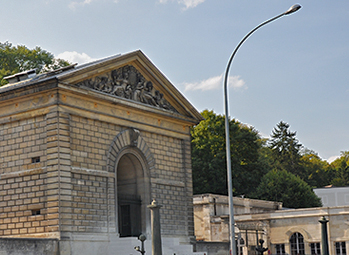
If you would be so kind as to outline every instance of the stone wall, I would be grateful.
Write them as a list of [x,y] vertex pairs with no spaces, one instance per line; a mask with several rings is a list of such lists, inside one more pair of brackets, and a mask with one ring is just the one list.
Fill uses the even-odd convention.
[[115,233],[115,220],[112,226],[108,220],[108,211],[107,190],[108,186],[114,185],[114,178],[108,184],[108,177],[103,177],[90,174],[73,172],[72,177],[72,201],[69,207],[64,207],[62,214],[62,231],[104,233],[109,232],[107,228],[113,227]]
[[227,255],[230,249],[230,243],[228,242],[210,242],[198,241],[194,246],[194,251],[196,252],[200,252],[204,255]]
[[0,124],[0,174],[20,171],[44,166],[46,159],[46,155],[45,151],[46,147],[46,119],[44,115],[42,115],[31,118],[5,122]]
[[57,217],[58,207],[58,203],[47,200],[48,189],[47,180],[47,174],[45,170],[46,160],[46,150],[47,142],[46,131],[47,123],[45,114],[33,117],[0,124],[0,160],[1,164],[0,173],[0,236],[38,235],[59,230]]
[[192,173],[188,171],[191,166],[187,158],[190,153],[190,142],[184,140],[153,134],[146,134],[146,138],[149,142],[149,146],[154,148],[154,156],[157,162],[156,167],[151,174],[153,176],[152,181],[152,198],[156,199],[163,206],[160,210],[161,214],[162,234],[167,235],[184,235],[190,233],[193,235],[193,226],[188,225],[188,220],[192,220],[192,203],[191,199],[192,189],[191,179],[187,178]]
[[[115,210],[115,173],[107,173],[107,152],[114,138],[125,128],[114,124],[77,116],[61,112],[56,109],[51,110],[48,114],[0,125],[0,154],[1,166],[0,195],[0,236],[26,236],[63,231],[98,233],[116,233]],[[190,141],[145,131],[139,131],[154,157],[156,164],[150,171],[151,191],[151,199],[157,199],[159,204],[163,205],[161,212],[162,233],[169,236],[184,235],[193,236],[193,224],[188,224],[193,218],[191,202],[192,187],[191,178]]]
[[45,179],[46,181],[46,175],[41,168],[34,170],[29,170],[1,175],[0,186],[0,236],[31,234],[43,233],[52,230],[52,225],[57,225],[57,221],[44,217],[49,213],[57,213],[56,207],[52,203],[48,203],[45,196],[46,190]]
[[27,238],[18,239],[20,238],[0,238],[0,254],[3,255],[59,255],[59,244],[57,239],[53,239]]
[[[96,199],[88,196],[99,196],[102,198],[97,201],[104,201],[105,205],[109,204],[109,210],[101,211],[101,215],[108,215],[111,217],[97,220],[88,227],[76,226],[72,227],[73,230],[84,231],[88,232],[92,229],[97,229],[102,232],[108,232],[106,228],[108,224],[110,233],[115,231],[115,207],[113,192],[108,192],[109,200],[107,201],[107,193],[99,194],[91,191],[96,187],[87,185],[92,183],[81,178],[90,178],[87,174],[95,173],[97,179],[104,180],[102,186],[106,189],[113,190],[115,174],[106,172],[107,164],[107,152],[115,137],[126,128],[114,124],[72,115],[70,116],[71,158],[72,171],[75,172],[85,173],[78,175],[74,173],[72,179],[73,187],[73,201],[72,206],[77,205],[81,208],[69,210],[69,208],[64,209],[64,211],[81,211],[85,212],[87,217],[91,213],[90,202]],[[188,224],[188,220],[192,220],[192,210],[191,202],[192,186],[190,178],[191,174],[190,141],[162,135],[140,130],[140,134],[154,157],[156,164],[154,168],[150,169],[151,183],[151,199],[156,199],[159,203],[163,205],[161,212],[162,233],[165,235],[193,235],[193,224]],[[67,222],[73,220],[79,224],[82,223],[69,213],[65,216],[71,219],[62,221]],[[68,230],[72,228],[63,226],[62,230]],[[109,178],[108,183],[105,183],[106,178]]]
[[121,130],[120,126],[106,122],[95,120],[74,115],[70,115],[70,126],[71,148],[71,155],[72,167],[82,168],[86,169],[106,171],[106,166],[107,162],[106,158],[106,154],[114,138]]

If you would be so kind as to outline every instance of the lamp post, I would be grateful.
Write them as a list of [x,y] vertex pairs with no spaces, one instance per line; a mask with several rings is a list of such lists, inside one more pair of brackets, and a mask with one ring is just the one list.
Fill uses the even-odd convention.
[[140,239],[141,243],[141,247],[137,246],[134,247],[135,250],[139,252],[143,255],[145,254],[144,243],[146,239],[146,236],[143,234],[141,234],[138,238],[139,241]]
[[324,215],[321,220],[318,221],[321,223],[321,242],[322,246],[321,253],[323,255],[329,255],[328,237],[327,228],[327,223],[330,221],[326,219]]
[[248,37],[258,29],[267,24],[277,19],[295,12],[299,10],[301,6],[297,4],[290,7],[287,11],[272,18],[262,23],[249,32],[240,42],[236,47],[229,59],[225,72],[224,79],[224,96],[225,118],[225,122],[226,144],[226,149],[227,171],[228,185],[229,207],[229,212],[230,246],[231,254],[236,255],[235,242],[235,233],[234,224],[235,226],[234,217],[233,205],[232,176],[231,161],[230,146],[229,123],[228,98],[228,76],[230,67],[234,57],[236,53],[240,47]]

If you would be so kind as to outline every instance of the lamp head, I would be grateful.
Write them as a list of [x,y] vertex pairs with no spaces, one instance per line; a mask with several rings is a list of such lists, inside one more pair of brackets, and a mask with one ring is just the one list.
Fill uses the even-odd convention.
[[285,12],[284,11],[284,15],[288,15],[297,11],[302,7],[298,4],[296,4],[292,6]]
[[142,234],[137,238],[142,242],[144,242],[146,240],[146,236],[143,234]]

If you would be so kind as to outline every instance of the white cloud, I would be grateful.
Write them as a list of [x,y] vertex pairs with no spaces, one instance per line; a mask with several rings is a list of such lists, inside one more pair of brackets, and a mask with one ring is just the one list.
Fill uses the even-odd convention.
[[337,159],[341,157],[339,156],[333,156],[329,158],[326,160],[328,163],[331,163]]
[[[199,82],[189,83],[184,83],[185,89],[185,91],[196,90],[200,90],[204,91],[211,90],[222,89],[223,84],[223,75],[219,75],[221,76],[215,76]],[[229,83],[229,87],[236,89],[244,88],[248,88],[245,85],[245,81],[241,79],[240,80],[240,76],[230,76],[228,81]]]
[[75,51],[70,52],[66,51],[64,52],[59,54],[55,57],[58,58],[63,59],[68,61],[72,63],[76,63],[81,64],[89,62],[96,60],[92,58],[85,53],[79,53]]
[[[184,10],[191,8],[193,8],[206,1],[204,0],[173,0],[171,1],[176,1],[177,3],[185,6]],[[165,4],[169,1],[167,0],[159,0],[159,3],[164,4]]]
[[204,2],[206,0],[182,0],[178,1],[178,2],[185,5],[185,9],[193,8],[200,4]]
[[83,6],[87,4],[89,4],[94,0],[84,0],[82,1],[81,1],[77,2],[79,1],[74,1],[69,4],[69,8],[71,9],[75,9],[76,7],[80,5],[81,6]]

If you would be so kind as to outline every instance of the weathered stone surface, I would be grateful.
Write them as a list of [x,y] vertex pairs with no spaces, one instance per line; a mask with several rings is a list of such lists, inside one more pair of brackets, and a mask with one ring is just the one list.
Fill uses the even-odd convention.
[[57,239],[25,238],[0,238],[0,254],[3,255],[59,255],[59,247]]
[[[141,52],[137,51],[126,56],[121,56],[55,73],[39,76],[34,79],[0,88],[0,237],[17,238],[59,238],[62,254],[79,254],[77,249],[82,249],[86,255],[98,250],[113,254],[115,246],[123,246],[126,254],[133,252],[132,240],[137,240],[138,231],[150,236],[150,213],[147,206],[153,198],[163,205],[161,221],[163,237],[176,238],[188,248],[190,239],[193,235],[192,187],[190,157],[190,126],[198,123],[203,118]],[[129,215],[136,224],[132,233],[122,233],[126,238],[120,238],[121,228],[121,196],[128,197],[135,197],[140,201],[136,211]],[[112,93],[107,93],[108,87],[114,90],[115,86],[120,86],[125,90],[116,90]],[[132,89],[132,97],[125,92],[130,85]],[[139,218],[132,216],[139,213]]]

